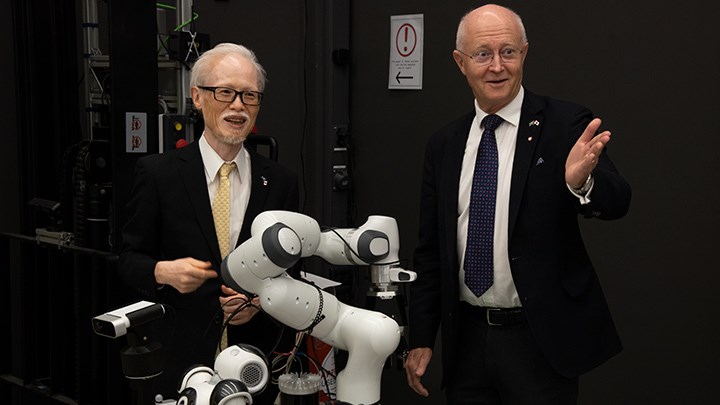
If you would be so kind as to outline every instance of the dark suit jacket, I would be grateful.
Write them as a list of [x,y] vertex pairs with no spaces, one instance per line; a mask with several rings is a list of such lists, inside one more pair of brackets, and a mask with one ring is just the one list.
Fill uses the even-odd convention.
[[[197,290],[188,294],[181,294],[168,285],[158,289],[154,277],[154,268],[157,261],[189,257],[212,262],[212,266],[219,274],[221,260],[204,173],[204,168],[198,145],[195,141],[186,147],[161,154],[140,158],[136,166],[135,181],[128,207],[128,219],[123,230],[123,242],[119,265],[120,276],[147,300],[167,304],[170,308],[163,334],[158,337],[167,350],[168,359],[166,370],[159,378],[158,389],[166,393],[175,392],[182,376],[188,367],[197,363],[212,367],[220,333],[222,314],[219,303],[221,279],[209,279]],[[250,149],[252,183],[251,194],[237,245],[249,238],[252,221],[261,212],[267,210],[298,210],[299,199],[296,175]],[[245,343],[257,346],[267,354],[280,336],[280,327],[264,313],[259,313],[247,324],[228,327],[228,340],[230,344]],[[283,345],[278,349],[286,351],[291,347],[295,331],[285,331]]]
[[[512,275],[531,330],[546,358],[559,373],[570,378],[592,369],[619,352],[622,348],[596,274],[581,237],[577,219],[579,215],[613,220],[624,216],[628,210],[631,194],[629,185],[619,174],[605,151],[593,173],[595,181],[590,204],[582,206],[566,187],[564,172],[566,156],[593,116],[589,110],[578,105],[536,95],[526,90],[521,114],[511,182],[509,218],[509,254]],[[458,319],[459,291],[459,263],[456,240],[459,178],[465,145],[474,115],[473,111],[433,135],[428,142],[423,173],[419,243],[414,256],[414,266],[419,278],[412,283],[409,320],[410,347],[433,347],[438,328],[442,322],[442,345],[444,378],[448,378],[455,362],[461,361],[454,342],[464,330]],[[529,125],[537,119],[540,125]]]

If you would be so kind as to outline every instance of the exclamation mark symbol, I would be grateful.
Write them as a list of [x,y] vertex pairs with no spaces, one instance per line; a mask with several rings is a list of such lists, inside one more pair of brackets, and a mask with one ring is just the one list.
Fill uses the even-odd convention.
[[406,26],[405,29],[405,42],[404,51],[407,52],[408,35],[408,31],[409,27]]

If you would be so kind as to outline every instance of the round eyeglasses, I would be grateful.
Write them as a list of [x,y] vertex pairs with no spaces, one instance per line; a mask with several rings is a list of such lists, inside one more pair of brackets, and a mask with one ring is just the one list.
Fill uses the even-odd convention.
[[[477,64],[481,66],[488,65],[492,63],[494,59],[495,53],[493,50],[483,49],[477,51],[471,55],[457,49],[456,50],[457,52],[470,58]],[[497,52],[502,63],[512,63],[518,60],[524,51],[509,47],[505,47]]]
[[264,93],[253,91],[237,91],[231,88],[221,87],[197,86],[199,88],[213,93],[215,100],[226,103],[232,103],[239,96],[242,103],[246,105],[255,106],[260,106]]

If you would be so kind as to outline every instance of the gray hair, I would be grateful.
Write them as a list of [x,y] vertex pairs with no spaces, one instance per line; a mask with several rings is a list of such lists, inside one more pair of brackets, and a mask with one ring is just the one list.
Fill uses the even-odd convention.
[[267,80],[266,71],[259,62],[254,52],[244,46],[232,43],[222,43],[217,45],[213,48],[203,53],[195,62],[191,70],[190,82],[190,86],[196,86],[204,81],[210,70],[211,62],[215,57],[236,54],[250,61],[254,66],[257,72],[258,80],[257,84],[260,92],[264,91],[265,84]]
[[[462,17],[459,23],[456,35],[456,49],[460,49],[464,39],[465,32],[465,28],[467,21],[467,16],[475,10],[470,10]],[[521,33],[521,38],[523,43],[527,43],[527,37],[524,25],[520,16],[512,10],[508,8],[502,7],[511,13],[515,18]]]

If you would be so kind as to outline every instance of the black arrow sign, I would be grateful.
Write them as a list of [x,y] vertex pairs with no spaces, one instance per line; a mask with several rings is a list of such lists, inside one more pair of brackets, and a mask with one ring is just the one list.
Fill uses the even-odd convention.
[[396,79],[399,85],[400,82],[400,79],[413,79],[413,76],[401,76],[401,72],[398,72],[397,76],[396,74]]

